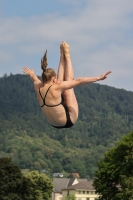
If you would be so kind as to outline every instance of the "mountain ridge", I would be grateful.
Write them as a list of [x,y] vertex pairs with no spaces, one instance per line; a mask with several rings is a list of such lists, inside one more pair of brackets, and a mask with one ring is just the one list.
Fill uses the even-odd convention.
[[68,172],[76,171],[80,173],[81,177],[86,177],[86,175],[93,177],[97,166],[96,164],[106,150],[116,145],[122,135],[126,134],[132,130],[133,130],[133,92],[104,85],[101,85],[96,83],[82,86],[75,88],[75,92],[79,105],[79,117],[76,123],[72,128],[59,130],[50,126],[42,112],[37,101],[31,80],[26,75],[11,75],[0,78],[0,125],[0,156],[11,156],[14,162],[22,168],[39,169],[46,168],[50,173],[63,171]]

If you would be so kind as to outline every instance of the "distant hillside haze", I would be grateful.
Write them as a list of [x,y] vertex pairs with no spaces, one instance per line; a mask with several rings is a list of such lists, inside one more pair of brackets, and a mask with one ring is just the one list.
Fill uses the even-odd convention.
[[97,166],[96,164],[98,160],[109,147],[114,147],[121,137],[123,135],[128,133],[133,130],[133,92],[129,92],[125,90],[102,85],[96,83],[83,86],[76,87],[75,90],[79,106],[79,118],[75,125],[69,129],[54,129],[47,121],[41,110],[36,98],[36,95],[33,88],[33,84],[30,79],[30,78],[24,75],[11,75],[0,78],[0,156],[10,156],[15,164],[22,168],[37,169],[46,169],[50,174],[58,172],[63,172],[67,173],[72,172],[78,172],[83,178],[89,175],[92,179],[93,177]]

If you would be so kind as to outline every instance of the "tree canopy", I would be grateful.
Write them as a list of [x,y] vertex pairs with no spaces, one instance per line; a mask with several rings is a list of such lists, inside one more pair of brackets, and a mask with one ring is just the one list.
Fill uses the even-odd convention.
[[53,186],[51,179],[44,174],[42,172],[41,174],[37,171],[32,171],[28,173],[26,177],[30,179],[31,183],[31,186],[32,194],[36,200],[45,200],[43,199],[49,200],[52,194]]
[[53,187],[51,179],[49,178],[44,174],[39,174],[39,172],[35,171],[29,172],[27,176],[24,176],[18,166],[17,166],[12,162],[11,158],[0,158],[0,200],[41,200],[45,199],[49,200],[50,195],[51,197]]
[[12,163],[11,158],[0,158],[0,200],[34,200],[32,194],[30,197],[30,182],[23,176],[19,167]]
[[127,135],[122,137],[122,139],[115,148],[110,149],[106,154],[105,152],[104,158],[99,161],[98,164],[98,168],[94,182],[94,187],[95,185],[96,190],[100,195],[99,199],[104,200],[109,200],[116,199],[114,200],[129,199],[133,199],[133,131]]

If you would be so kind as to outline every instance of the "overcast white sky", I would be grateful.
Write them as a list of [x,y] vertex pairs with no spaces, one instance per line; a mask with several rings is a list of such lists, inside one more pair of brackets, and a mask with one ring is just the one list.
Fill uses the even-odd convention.
[[57,69],[59,61],[59,46],[62,40],[64,40],[70,44],[72,61],[75,72],[75,77],[88,76],[97,76],[109,70],[112,70],[112,74],[104,81],[99,83],[104,84],[118,88],[122,88],[133,91],[133,0],[54,0],[45,1],[43,0],[22,0],[24,1],[16,0],[0,0],[0,77],[5,73],[21,74],[24,66],[28,66],[33,69],[37,75],[41,74],[40,60],[45,50],[48,49],[48,66]]

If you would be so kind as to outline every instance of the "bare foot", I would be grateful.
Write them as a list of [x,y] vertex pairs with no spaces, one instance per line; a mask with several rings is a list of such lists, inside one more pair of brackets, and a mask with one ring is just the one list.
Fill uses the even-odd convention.
[[68,43],[67,45],[67,43],[63,41],[62,43],[64,55],[66,59],[69,58],[70,58],[70,48]]

